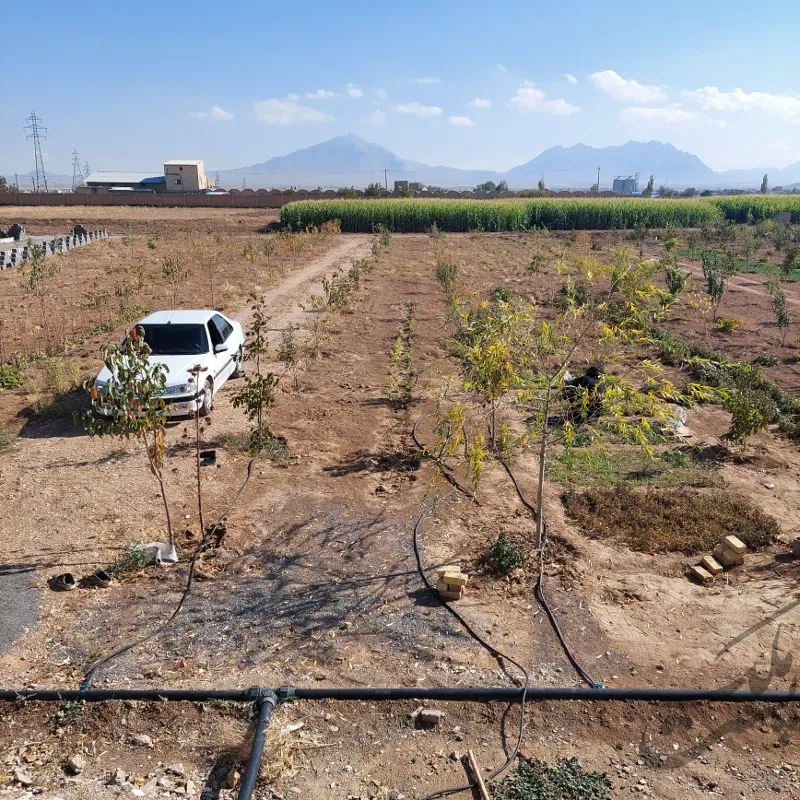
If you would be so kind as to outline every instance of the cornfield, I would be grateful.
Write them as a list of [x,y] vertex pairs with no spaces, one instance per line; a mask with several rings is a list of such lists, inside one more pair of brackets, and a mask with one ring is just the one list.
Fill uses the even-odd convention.
[[793,223],[800,223],[800,195],[765,196],[757,195],[739,195],[741,196],[714,197],[709,200],[719,209],[726,219],[742,224],[771,219],[779,212],[789,212]]
[[649,228],[678,227],[697,227],[706,222],[714,222],[721,215],[716,205],[706,200],[621,198],[565,199],[544,198],[496,200],[400,199],[301,201],[288,204],[281,209],[281,224],[298,231],[336,219],[340,221],[342,232],[373,232],[380,224],[393,232],[425,232],[435,224],[440,230],[454,232],[487,231],[510,231],[541,227],[554,230],[591,229],[629,229],[641,226]]

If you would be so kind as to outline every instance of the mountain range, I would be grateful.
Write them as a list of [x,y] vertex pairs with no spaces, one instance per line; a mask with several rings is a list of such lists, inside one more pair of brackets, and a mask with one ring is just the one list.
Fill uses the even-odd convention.
[[251,166],[218,171],[220,186],[228,188],[282,188],[290,186],[301,188],[334,188],[353,185],[358,188],[374,182],[383,183],[386,176],[391,189],[394,180],[406,180],[448,188],[473,188],[480,182],[505,180],[511,189],[535,188],[541,177],[550,189],[586,189],[596,182],[599,166],[601,188],[610,190],[614,176],[639,174],[642,188],[652,173],[656,187],[663,184],[675,189],[689,187],[758,189],[764,174],[768,173],[771,187],[800,181],[800,161],[781,169],[759,168],[715,172],[693,154],[679,150],[669,143],[630,141],[622,145],[597,148],[581,144],[568,147],[556,146],[547,149],[531,160],[502,173],[489,170],[468,170],[407,160],[380,145],[367,142],[354,134],[347,134]]

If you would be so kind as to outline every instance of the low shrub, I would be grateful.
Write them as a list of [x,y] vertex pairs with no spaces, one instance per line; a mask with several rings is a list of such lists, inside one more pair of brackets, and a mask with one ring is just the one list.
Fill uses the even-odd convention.
[[715,325],[716,329],[723,332],[732,332],[737,330],[742,326],[742,321],[738,319],[722,317],[716,320]]
[[613,785],[606,773],[584,771],[577,758],[562,759],[555,766],[533,758],[520,757],[512,774],[501,781],[490,784],[492,795],[495,800],[611,800]]
[[520,546],[508,539],[506,532],[502,530],[495,541],[491,543],[486,561],[492,570],[498,574],[504,576],[516,569],[525,566],[525,556]]
[[23,371],[17,366],[12,364],[2,364],[0,367],[0,390],[7,389],[19,388],[23,386],[25,378]]

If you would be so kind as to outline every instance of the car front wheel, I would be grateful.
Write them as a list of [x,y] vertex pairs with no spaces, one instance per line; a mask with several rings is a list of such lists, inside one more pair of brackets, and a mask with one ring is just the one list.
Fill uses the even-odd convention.
[[212,382],[209,378],[205,383],[204,388],[200,396],[200,403],[198,412],[200,417],[204,417],[209,415],[213,408],[213,386]]

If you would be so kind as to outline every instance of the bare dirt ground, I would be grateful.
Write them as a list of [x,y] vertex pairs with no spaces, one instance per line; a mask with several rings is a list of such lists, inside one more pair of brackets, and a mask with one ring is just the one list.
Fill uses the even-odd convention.
[[[299,393],[286,381],[269,423],[286,438],[293,458],[284,464],[261,460],[230,519],[227,547],[207,557],[185,611],[166,633],[119,658],[95,675],[96,686],[242,687],[251,685],[422,686],[509,685],[509,678],[423,587],[416,570],[410,534],[420,510],[440,498],[422,530],[425,564],[459,563],[477,578],[458,608],[481,634],[525,664],[535,685],[580,685],[531,593],[531,573],[518,584],[484,574],[480,559],[499,530],[530,537],[530,522],[503,471],[490,467],[479,490],[480,507],[459,494],[430,488],[432,469],[416,457],[408,435],[415,419],[432,411],[430,391],[453,367],[445,346],[445,302],[432,275],[434,243],[426,236],[395,236],[364,281],[352,314],[334,314],[321,358],[305,360]],[[796,686],[800,573],[783,555],[800,511],[798,447],[767,432],[754,437],[750,458],[722,464],[721,479],[780,520],[785,541],[749,557],[745,567],[705,588],[684,578],[685,555],[637,553],[613,542],[587,537],[565,519],[557,486],[549,484],[546,508],[556,546],[547,567],[547,594],[573,649],[590,674],[610,686],[788,688]],[[185,583],[186,568],[150,569],[123,579],[105,591],[48,592],[47,576],[69,569],[79,576],[114,561],[129,543],[161,538],[163,530],[157,492],[136,444],[90,439],[61,416],[26,421],[14,449],[0,455],[0,560],[5,571],[25,575],[37,598],[36,617],[0,657],[4,686],[78,687],[87,663],[154,626],[171,612]],[[540,703],[529,707],[524,752],[548,760],[577,755],[586,767],[610,773],[618,797],[684,798],[699,795],[750,798],[800,795],[798,710],[764,706]],[[0,736],[9,794],[21,796],[14,770],[21,769],[48,798],[114,797],[121,787],[107,785],[114,769],[122,769],[145,796],[232,796],[224,780],[247,751],[248,722],[238,710],[222,705],[184,706],[114,704],[74,711],[31,703],[0,709],[6,725]],[[281,708],[274,724],[260,797],[414,797],[465,781],[459,757],[470,747],[486,769],[501,763],[518,724],[518,708],[476,704],[445,705],[446,719],[437,731],[416,731],[407,721],[416,704],[305,703]],[[531,242],[516,235],[448,236],[444,246],[460,260],[464,282],[482,292],[501,284],[538,297],[553,293],[555,273],[526,274]],[[329,249],[284,274],[267,294],[274,328],[309,323],[315,312],[302,311],[323,273],[369,253],[368,237],[335,238]],[[203,469],[207,519],[222,511],[245,475],[248,458],[219,444],[247,429],[241,414],[229,405],[235,382],[222,391],[203,446],[218,446],[217,467]],[[185,555],[198,537],[187,422],[170,427],[169,486],[174,514],[190,532],[180,542]],[[407,301],[416,303],[414,358],[419,377],[411,410],[396,410],[387,398],[389,356]],[[751,321],[770,318],[766,296],[747,296],[745,309],[732,291],[730,316],[740,308],[747,325],[729,338],[757,350],[760,331]],[[724,412],[713,408],[690,411],[688,424],[700,444],[718,445],[728,422]],[[532,497],[536,459],[525,455],[516,466],[524,489]],[[88,763],[78,778],[71,778],[61,769],[68,756],[79,751]],[[165,766],[182,761],[186,776],[166,774]],[[791,371],[775,369],[775,379],[791,383]],[[136,733],[151,736],[152,744],[133,744]],[[730,341],[713,332],[715,347]],[[420,436],[432,435],[423,418]]]

